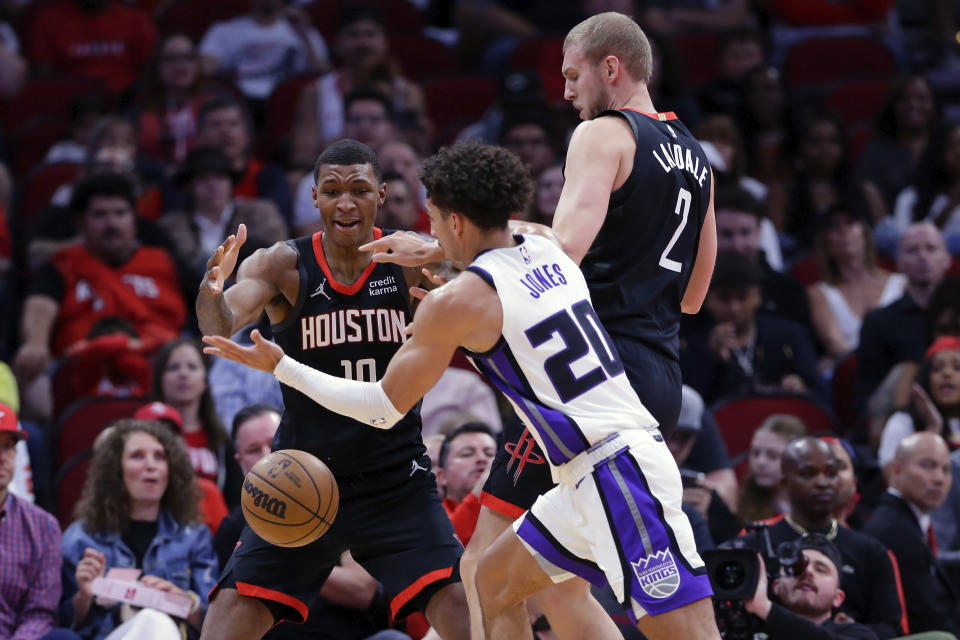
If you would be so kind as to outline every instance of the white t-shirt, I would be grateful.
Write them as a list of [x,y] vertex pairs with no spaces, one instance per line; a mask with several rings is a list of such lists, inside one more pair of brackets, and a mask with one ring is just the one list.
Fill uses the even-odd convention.
[[[218,60],[220,70],[234,73],[237,85],[248,97],[259,99],[267,98],[276,86],[287,77],[306,70],[308,57],[302,40],[286,19],[280,19],[270,25],[259,24],[249,16],[241,16],[231,20],[215,23],[206,33],[200,45],[201,54]],[[309,45],[320,60],[328,59],[327,48],[320,33],[311,28],[308,32]]]

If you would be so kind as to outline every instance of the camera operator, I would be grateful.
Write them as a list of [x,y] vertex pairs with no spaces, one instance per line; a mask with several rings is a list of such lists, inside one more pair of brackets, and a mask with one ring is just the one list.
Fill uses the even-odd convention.
[[[838,616],[843,620],[850,620],[867,625],[883,640],[902,635],[903,609],[899,595],[895,571],[886,547],[873,538],[840,525],[833,515],[838,498],[838,463],[830,445],[812,437],[793,440],[784,450],[781,458],[782,484],[789,503],[789,513],[780,520],[770,525],[768,531],[773,550],[784,542],[792,541],[813,533],[821,533],[836,546],[842,557],[841,585],[846,595]],[[766,549],[761,536],[751,532],[739,540],[742,545],[761,553],[773,553]]]
[[801,539],[800,548],[806,560],[806,567],[796,575],[787,575],[783,572],[773,581],[772,590],[776,602],[771,601],[768,595],[766,570],[761,555],[759,581],[753,598],[744,602],[745,609],[763,621],[760,629],[772,640],[876,640],[877,636],[869,627],[855,623],[838,623],[833,618],[834,611],[844,602],[845,592],[839,587],[840,573],[843,563],[839,550],[821,534],[814,534]]

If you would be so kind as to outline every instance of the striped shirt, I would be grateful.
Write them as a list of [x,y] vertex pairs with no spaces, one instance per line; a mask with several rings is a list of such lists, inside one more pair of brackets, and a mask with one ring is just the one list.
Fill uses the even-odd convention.
[[45,634],[55,626],[58,606],[61,594],[61,533],[58,523],[49,513],[10,494],[6,499],[0,514],[0,637],[15,640],[31,640]]

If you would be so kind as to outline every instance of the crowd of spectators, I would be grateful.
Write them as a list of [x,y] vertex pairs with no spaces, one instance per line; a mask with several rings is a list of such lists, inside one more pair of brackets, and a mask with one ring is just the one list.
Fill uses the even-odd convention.
[[[93,598],[90,583],[106,567],[138,568],[146,584],[195,598],[179,632],[195,637],[211,584],[239,532],[240,478],[266,452],[283,410],[279,385],[270,375],[202,354],[193,303],[209,254],[242,222],[249,232],[245,253],[322,229],[310,169],[323,146],[342,137],[356,138],[378,152],[388,193],[377,220],[381,228],[430,233],[418,164],[441,145],[469,137],[501,145],[520,157],[537,184],[533,203],[516,217],[549,225],[563,189],[564,154],[577,114],[562,100],[561,36],[582,18],[609,9],[633,15],[649,35],[655,55],[650,90],[657,109],[674,112],[702,143],[714,171],[719,257],[703,312],[685,317],[680,335],[684,412],[668,443],[684,476],[684,504],[702,550],[725,543],[763,549],[747,523],[766,520],[775,543],[819,532],[833,545],[810,547],[831,561],[830,624],[858,623],[877,638],[960,627],[960,240],[960,7],[952,0],[924,2],[805,0],[274,0],[0,0],[0,402],[0,546],[14,550],[0,557],[0,638],[100,638],[138,616]],[[459,357],[424,403],[424,431],[444,505],[466,544],[479,510],[478,496],[510,410]],[[383,589],[347,554],[331,576],[302,631],[276,628],[270,637],[368,637],[389,627]],[[98,443],[78,437],[77,407],[118,405],[130,401],[120,423],[104,408]],[[783,629],[783,611],[758,597],[748,607],[773,629]],[[404,631],[415,638],[426,633],[425,620],[410,619]],[[245,343],[254,327],[270,335],[264,318],[233,336]],[[739,413],[722,410],[753,398],[767,403]],[[770,589],[783,603],[792,597],[782,582]],[[60,545],[63,558],[41,553]]]

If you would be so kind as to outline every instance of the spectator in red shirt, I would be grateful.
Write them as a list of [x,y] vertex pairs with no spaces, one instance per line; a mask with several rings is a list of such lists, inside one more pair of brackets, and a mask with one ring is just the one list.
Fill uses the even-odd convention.
[[[133,324],[146,352],[150,352],[179,333],[185,321],[186,307],[173,261],[167,252],[159,248],[140,246],[136,238],[134,187],[126,177],[114,173],[88,176],[75,187],[70,207],[79,218],[81,243],[56,252],[49,263],[37,271],[26,300],[21,321],[22,344],[14,358],[14,367],[24,387],[45,372],[52,356],[61,356],[71,345],[88,336],[96,321],[108,316],[124,317]],[[50,402],[48,397],[32,405],[42,417],[49,414]]]
[[468,422],[458,427],[447,435],[440,450],[438,468],[436,472],[438,485],[445,496],[443,504],[462,543],[466,545],[473,533],[480,510],[479,495],[489,473],[490,467],[496,452],[496,438],[491,428],[482,422]]
[[149,16],[140,9],[109,0],[74,0],[53,5],[39,14],[34,25],[32,37],[31,61],[42,71],[100,79],[112,90],[119,93],[127,89],[136,78],[144,64],[149,60],[156,38],[155,30]]

